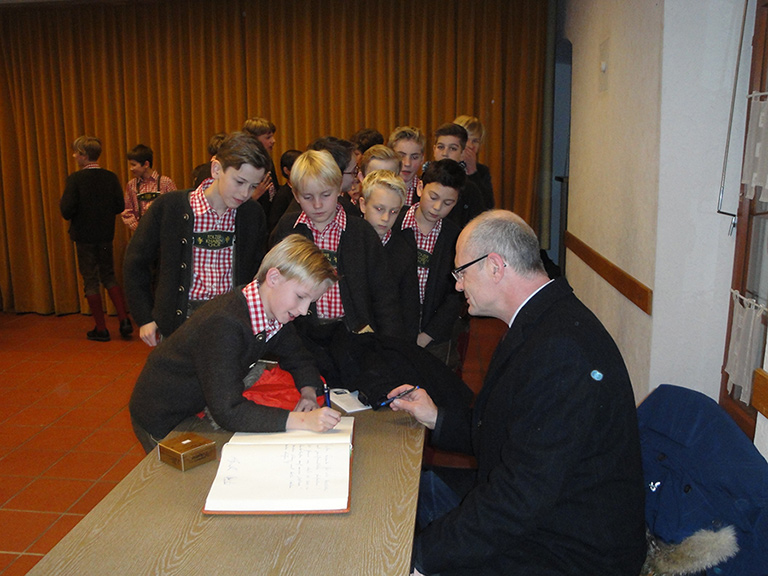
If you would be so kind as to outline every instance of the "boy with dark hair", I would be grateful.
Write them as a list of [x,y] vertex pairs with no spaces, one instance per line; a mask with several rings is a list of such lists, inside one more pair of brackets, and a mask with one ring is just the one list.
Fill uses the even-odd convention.
[[452,369],[458,367],[459,360],[453,336],[453,330],[461,311],[461,296],[455,289],[451,274],[455,253],[455,244],[461,229],[446,217],[456,208],[460,195],[460,191],[466,180],[464,169],[455,160],[443,159],[429,164],[422,176],[423,188],[420,193],[420,201],[412,206],[404,215],[395,229],[417,253],[417,268],[412,272],[417,278],[416,289],[413,293],[401,296],[407,336],[442,360]]
[[293,195],[290,178],[290,172],[293,165],[297,158],[301,155],[301,151],[293,149],[289,149],[281,155],[280,164],[282,174],[286,181],[286,183],[279,187],[277,192],[273,200],[268,220],[268,224],[270,233],[275,227],[283,215],[288,211],[300,212],[300,208]]
[[418,201],[417,191],[421,183],[418,175],[422,168],[426,143],[426,138],[424,134],[419,128],[412,126],[401,126],[394,129],[388,138],[387,146],[391,148],[397,153],[401,160],[400,174],[407,186],[405,206],[409,206]]
[[79,268],[84,284],[84,292],[96,325],[86,336],[90,340],[105,342],[110,340],[110,335],[106,327],[104,311],[99,286],[103,285],[116,308],[120,322],[120,334],[128,339],[134,330],[127,313],[122,290],[115,279],[113,259],[113,244],[116,217],[125,207],[122,191],[118,178],[113,172],[101,168],[97,162],[102,150],[101,143],[96,137],[80,136],[72,144],[73,156],[79,167],[78,171],[68,176],[60,204],[61,215],[70,222],[69,235],[75,243]]
[[384,136],[378,131],[371,128],[364,128],[357,131],[350,139],[354,146],[354,149],[353,153],[357,164],[359,165],[362,155],[370,148],[375,145],[384,145]]
[[[139,325],[142,340],[151,346],[157,345],[161,336],[168,337],[204,302],[252,279],[264,254],[266,239],[266,221],[262,207],[250,197],[263,178],[270,162],[265,149],[256,139],[242,132],[235,132],[224,140],[211,164],[212,178],[205,181],[194,191],[177,191],[160,196],[141,222],[128,246],[123,269],[129,302],[134,317]],[[153,292],[152,271],[157,260],[157,288]]]
[[126,154],[129,164],[129,169],[134,178],[127,183],[125,193],[125,209],[121,215],[124,223],[131,231],[135,230],[141,218],[155,199],[160,195],[177,189],[172,179],[166,176],[161,176],[153,167],[153,152],[151,148],[139,143]]
[[[137,381],[130,402],[131,417],[136,435],[147,452],[183,420],[206,409],[217,424],[230,431],[265,432],[298,429],[325,431],[339,422],[339,413],[329,407],[318,408],[317,397],[322,392],[322,381],[312,357],[303,347],[290,321],[307,313],[310,303],[316,300],[337,280],[336,273],[321,251],[310,241],[299,235],[292,235],[276,246],[266,255],[254,280],[245,286],[213,299],[159,347],[152,351]],[[282,367],[292,375],[302,397],[292,411],[256,404],[243,396],[245,382],[252,366],[266,354],[277,356]]]
[[[440,126],[434,133],[435,142],[433,151],[435,160],[450,159],[460,163],[464,170],[465,166],[462,160],[462,155],[468,141],[468,133],[464,127],[453,123],[447,123]],[[460,191],[459,202],[457,208],[453,210],[450,217],[461,229],[473,218],[486,209],[482,194],[474,183],[468,179]]]

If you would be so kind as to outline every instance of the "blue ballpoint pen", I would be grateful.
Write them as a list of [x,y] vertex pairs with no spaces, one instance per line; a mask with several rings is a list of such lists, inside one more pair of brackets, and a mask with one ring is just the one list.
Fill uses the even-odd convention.
[[325,401],[326,406],[331,407],[330,391],[327,385],[324,381],[323,385]]

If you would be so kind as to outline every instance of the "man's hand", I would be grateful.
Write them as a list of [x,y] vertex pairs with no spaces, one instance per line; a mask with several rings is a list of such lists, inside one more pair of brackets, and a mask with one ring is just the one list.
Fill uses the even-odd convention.
[[[390,404],[390,408],[394,411],[402,410],[409,413],[430,430],[435,428],[438,411],[436,406],[426,391],[422,389],[416,389],[401,398],[395,400]],[[389,398],[396,396],[400,393],[410,389],[412,385],[404,384],[390,391],[387,396]]]
[[339,423],[341,415],[334,409],[326,407],[322,407],[308,412],[289,412],[288,419],[286,425],[286,430],[309,430],[317,432],[324,432],[333,428]]
[[152,322],[142,325],[139,330],[140,339],[145,342],[148,346],[152,347],[156,346],[159,342],[159,334],[158,325],[153,320]]
[[316,395],[316,389],[311,386],[306,386],[301,388],[301,397],[294,409],[295,412],[309,412],[319,407]]

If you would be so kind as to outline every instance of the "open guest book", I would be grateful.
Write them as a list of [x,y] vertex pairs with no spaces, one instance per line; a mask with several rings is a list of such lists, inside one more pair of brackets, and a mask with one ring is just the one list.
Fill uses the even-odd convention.
[[307,431],[291,431],[276,433],[235,433],[222,450],[219,467],[205,503],[204,513],[213,514],[337,513],[349,511],[354,417],[342,417],[340,423],[333,429],[323,433]]

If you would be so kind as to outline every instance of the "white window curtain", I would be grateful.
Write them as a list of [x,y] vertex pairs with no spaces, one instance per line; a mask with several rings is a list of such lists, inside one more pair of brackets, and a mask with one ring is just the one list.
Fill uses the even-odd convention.
[[732,290],[733,308],[733,317],[731,329],[730,343],[725,370],[728,375],[727,389],[730,394],[736,386],[736,397],[746,404],[750,404],[752,392],[752,379],[754,370],[762,364],[765,347],[765,328],[762,321],[762,315],[767,309],[754,300],[742,297],[737,291]]
[[768,101],[760,99],[766,94],[755,94],[751,98],[749,121],[744,152],[744,160],[742,170],[742,184],[746,185],[746,196],[750,199],[754,198],[757,191],[759,195],[759,201],[768,202]]

